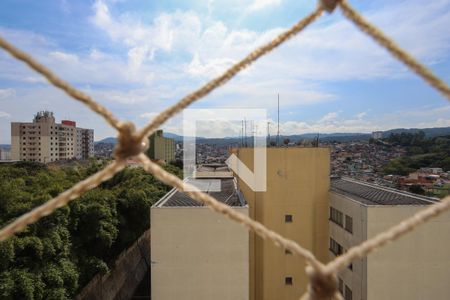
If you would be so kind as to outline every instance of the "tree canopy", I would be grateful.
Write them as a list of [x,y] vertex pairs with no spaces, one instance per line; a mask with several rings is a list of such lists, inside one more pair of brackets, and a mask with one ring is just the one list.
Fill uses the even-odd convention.
[[[106,273],[118,254],[131,245],[149,226],[151,206],[170,189],[140,168],[127,168],[111,179],[85,194],[65,207],[59,209],[52,214],[29,226],[24,231],[0,244],[0,299],[71,299],[98,272]],[[88,166],[75,165],[68,167],[51,168],[37,163],[23,162],[12,165],[0,165],[0,225],[4,226],[15,218],[50,199],[102,168],[106,162],[93,160]],[[168,164],[165,169],[181,177],[181,169]]]

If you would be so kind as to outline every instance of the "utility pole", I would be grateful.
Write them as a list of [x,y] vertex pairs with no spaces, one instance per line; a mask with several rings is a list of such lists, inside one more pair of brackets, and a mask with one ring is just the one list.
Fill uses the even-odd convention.
[[277,127],[278,125],[277,132],[277,147],[279,147],[279,143],[280,133],[279,128],[280,124],[279,111],[279,104],[280,106],[279,97],[279,93],[278,96],[278,107],[277,105],[278,109],[277,114],[278,115],[277,120]]

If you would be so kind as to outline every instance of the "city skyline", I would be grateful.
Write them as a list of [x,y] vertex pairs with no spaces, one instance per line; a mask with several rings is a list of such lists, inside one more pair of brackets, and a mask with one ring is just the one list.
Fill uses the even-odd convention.
[[[118,1],[80,1],[76,3],[61,1],[52,3],[43,3],[4,1],[0,4],[0,35],[36,57],[68,81],[92,95],[122,119],[129,119],[141,126],[163,109],[220,72],[254,48],[288,27],[307,13],[317,4],[313,1],[260,0],[243,2],[233,1],[200,1],[185,3],[174,1],[159,3],[138,0]],[[406,128],[441,127],[450,126],[450,107],[444,99],[372,41],[336,12],[332,15],[325,14],[319,22],[235,78],[229,86],[223,87],[194,106],[198,108],[266,108],[271,122],[276,120],[276,96],[280,93],[281,132],[285,135],[312,132],[367,132],[402,127]],[[446,81],[450,82],[450,36],[445,28],[450,28],[450,1],[436,1],[432,3],[414,0],[405,8],[404,1],[396,2],[382,1],[375,4],[352,1],[354,6],[401,45]],[[70,99],[19,62],[0,51],[0,143],[10,143],[10,122],[28,120],[36,110],[50,109],[63,119],[76,119],[86,127],[95,128],[97,139],[115,135],[113,130],[102,120],[80,104]],[[180,115],[162,127],[165,131],[181,134]],[[220,127],[215,128],[218,137],[230,135]],[[47,22],[41,22],[42,16],[46,16]]]

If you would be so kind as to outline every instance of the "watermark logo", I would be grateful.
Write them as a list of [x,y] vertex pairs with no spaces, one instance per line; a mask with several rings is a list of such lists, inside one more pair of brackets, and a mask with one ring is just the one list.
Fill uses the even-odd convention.
[[245,138],[245,142],[236,143],[237,151],[240,151],[239,145],[246,147],[246,155],[253,156],[253,172],[241,161],[235,153],[231,153],[226,162],[230,169],[255,192],[259,192],[266,191],[266,163],[267,119],[267,113],[265,109],[185,109],[183,112],[183,155],[184,167],[183,171],[185,179],[191,178],[190,183],[203,191],[220,191],[220,180],[192,180],[195,176],[197,168],[196,139],[197,141],[197,126],[199,122],[214,124],[220,124],[224,126],[228,123],[230,127],[237,127],[241,128],[240,123],[245,119],[245,132],[248,129],[247,124],[251,124],[250,129],[247,133],[252,140],[247,144],[248,137]]

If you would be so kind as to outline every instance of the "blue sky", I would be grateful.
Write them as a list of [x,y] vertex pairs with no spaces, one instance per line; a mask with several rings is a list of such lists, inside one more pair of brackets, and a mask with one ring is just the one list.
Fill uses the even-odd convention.
[[[300,0],[212,0],[206,1],[104,0],[1,0],[0,5],[0,35],[37,58],[66,80],[87,92],[123,119],[129,119],[141,126],[161,110],[215,76],[259,45],[269,40],[313,9],[316,2]],[[281,112],[281,133],[286,134],[313,132],[365,132],[401,127],[423,127],[450,126],[450,106],[448,102],[359,31],[337,11],[331,15],[325,15],[305,31],[240,74],[229,83],[192,106],[196,108],[265,108],[272,121],[276,119],[276,96],[280,92]],[[352,0],[351,4],[443,79],[450,83],[450,0],[422,1],[360,1]],[[96,129],[96,140],[114,135],[114,131],[92,112],[49,85],[38,75],[0,50],[0,143],[10,143],[10,121],[30,121],[36,111],[47,109],[54,111],[57,119],[74,119],[80,126]],[[237,134],[236,128],[226,128],[219,123],[198,134],[222,136]],[[167,123],[163,128],[174,133],[182,133],[179,116]]]

